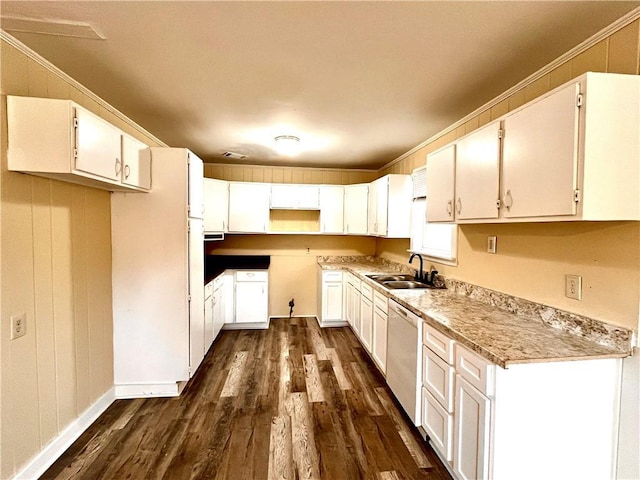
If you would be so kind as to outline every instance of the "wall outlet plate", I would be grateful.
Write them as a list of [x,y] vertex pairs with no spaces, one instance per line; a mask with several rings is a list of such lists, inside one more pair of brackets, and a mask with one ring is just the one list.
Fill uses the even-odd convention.
[[11,323],[11,340],[19,338],[26,334],[26,313],[19,313],[21,314],[14,315],[10,317]]
[[572,299],[581,300],[582,296],[582,277],[579,275],[565,274],[565,296]]
[[488,236],[487,239],[487,252],[490,253],[495,254],[497,250],[497,236]]

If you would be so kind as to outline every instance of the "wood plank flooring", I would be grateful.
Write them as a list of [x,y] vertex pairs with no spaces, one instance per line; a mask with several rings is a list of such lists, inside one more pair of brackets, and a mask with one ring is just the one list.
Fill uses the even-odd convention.
[[193,379],[179,398],[118,400],[89,428],[41,478],[46,479],[226,479],[235,480],[326,479],[330,480],[373,479],[450,479],[446,469],[402,413],[378,371],[349,328],[320,329],[314,318],[273,319],[268,330],[222,331]]

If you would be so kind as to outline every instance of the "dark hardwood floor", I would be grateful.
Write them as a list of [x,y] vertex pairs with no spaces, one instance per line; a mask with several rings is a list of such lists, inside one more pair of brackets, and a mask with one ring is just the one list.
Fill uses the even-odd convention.
[[400,411],[381,376],[349,328],[320,329],[314,318],[273,319],[268,330],[222,331],[193,379],[179,398],[117,400],[67,451],[41,478],[46,479],[336,479],[450,479],[446,469]]

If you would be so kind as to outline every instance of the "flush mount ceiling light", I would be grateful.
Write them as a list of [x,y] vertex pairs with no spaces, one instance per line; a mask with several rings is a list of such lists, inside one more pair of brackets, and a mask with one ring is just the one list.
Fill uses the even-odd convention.
[[289,135],[275,136],[276,150],[279,154],[286,156],[293,156],[299,153],[300,145],[300,140],[298,137]]

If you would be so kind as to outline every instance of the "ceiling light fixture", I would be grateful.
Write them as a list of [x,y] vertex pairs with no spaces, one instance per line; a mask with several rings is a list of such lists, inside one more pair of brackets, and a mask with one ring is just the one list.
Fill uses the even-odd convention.
[[289,135],[275,136],[276,150],[279,154],[286,156],[294,156],[299,153],[300,145],[300,140],[298,137]]

